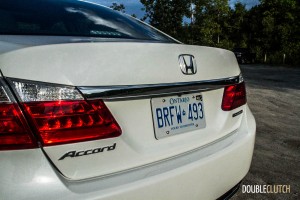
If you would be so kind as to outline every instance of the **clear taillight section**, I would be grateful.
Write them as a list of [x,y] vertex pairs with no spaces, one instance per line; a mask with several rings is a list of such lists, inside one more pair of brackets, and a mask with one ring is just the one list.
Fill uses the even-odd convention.
[[5,150],[22,149],[38,147],[31,132],[19,107],[15,102],[12,95],[7,93],[3,87],[4,83],[1,79],[0,82],[0,138],[0,150]]
[[86,101],[80,93],[75,87],[48,84],[18,80],[8,80],[19,101],[21,108],[15,103],[11,103],[9,97],[3,88],[0,93],[0,100],[4,101],[0,105],[0,143],[1,149],[6,149],[7,144],[15,145],[22,144],[23,146],[33,144],[31,133],[22,114],[21,109],[22,109],[26,118],[28,123],[37,137],[39,142],[44,146],[54,145],[78,142],[121,136],[121,129],[108,109],[102,100]]
[[67,86],[63,86],[52,84],[48,84],[36,82],[26,81],[20,82],[22,81],[11,81],[13,87],[21,102],[33,102],[40,101],[42,102],[47,101],[68,100],[82,100],[84,99],[77,89],[75,87]]
[[243,82],[237,84],[228,86],[225,87],[223,96],[222,105],[222,110],[227,111],[229,111],[239,107],[245,104],[246,104],[246,94],[245,83]]

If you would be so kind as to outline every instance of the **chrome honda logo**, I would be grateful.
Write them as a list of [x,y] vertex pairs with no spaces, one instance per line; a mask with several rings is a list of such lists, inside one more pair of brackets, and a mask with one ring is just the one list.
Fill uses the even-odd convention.
[[197,66],[196,61],[193,55],[183,54],[179,56],[179,63],[182,73],[186,75],[192,75],[197,73]]

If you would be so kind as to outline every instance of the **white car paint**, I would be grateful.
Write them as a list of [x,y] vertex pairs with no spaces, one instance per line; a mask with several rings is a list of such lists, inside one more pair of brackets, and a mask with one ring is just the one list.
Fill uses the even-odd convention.
[[[115,199],[179,199],[216,199],[240,182],[247,173],[251,163],[254,145],[256,126],[254,118],[247,104],[230,111],[223,111],[221,107],[224,88],[202,92],[206,124],[205,128],[192,131],[160,139],[155,139],[151,107],[151,98],[147,97],[131,100],[104,101],[123,131],[121,137],[37,148],[28,150],[0,151],[1,178],[0,197],[7,199]],[[5,35],[0,37],[0,69],[2,78],[12,78],[74,86],[120,86],[154,84],[168,84],[227,79],[242,74],[233,53],[222,49],[180,44],[118,40],[107,40],[79,37],[29,36],[13,36]],[[183,75],[178,60],[180,54],[189,54],[195,57],[198,69],[196,75]],[[72,151],[85,151],[115,145],[114,150],[100,153],[59,160],[65,153]],[[244,111],[240,115],[233,117],[238,111]]]
[[[0,63],[2,72],[8,77],[62,84],[79,86],[124,85],[149,84],[183,82],[216,79],[237,76],[241,73],[233,53],[226,50],[213,48],[179,44],[146,43],[130,42],[107,42],[101,43],[73,43],[46,45],[30,47],[8,52],[0,55]],[[194,55],[198,66],[198,73],[193,76],[187,76],[182,74],[178,64],[178,58],[180,54],[190,54]],[[18,70],[25,66],[26,70]]]

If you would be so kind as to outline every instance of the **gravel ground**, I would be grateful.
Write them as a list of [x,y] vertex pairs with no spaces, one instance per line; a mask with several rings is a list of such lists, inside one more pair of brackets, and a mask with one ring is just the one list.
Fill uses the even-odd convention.
[[257,124],[256,141],[252,164],[249,172],[243,181],[241,185],[290,185],[291,189],[291,194],[252,194],[242,193],[242,187],[231,200],[250,199],[256,200],[273,199],[278,199],[283,200],[296,199],[300,200],[300,108],[300,68],[292,68],[257,65],[243,65],[241,68],[247,87],[247,93],[248,103],[256,119]]

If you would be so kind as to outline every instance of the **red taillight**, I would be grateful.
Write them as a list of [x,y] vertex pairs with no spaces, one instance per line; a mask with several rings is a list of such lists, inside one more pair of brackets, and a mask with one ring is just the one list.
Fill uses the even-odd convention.
[[245,104],[246,104],[246,94],[245,83],[243,82],[240,83],[235,85],[226,86],[224,90],[224,92],[222,104],[222,110],[227,111],[229,111],[239,107]]
[[[20,107],[16,102],[14,97],[4,81],[0,78],[0,150],[19,149],[37,147],[37,141],[44,146],[78,142],[116,137],[121,135],[121,129],[108,109],[102,100],[86,101],[81,94],[75,87],[27,81],[15,80],[8,80],[20,103]],[[36,141],[34,135],[37,136]]]
[[1,103],[0,106],[0,150],[1,150],[24,149],[37,147],[37,145],[32,136],[31,132],[26,124],[26,123],[20,109],[19,108],[17,104],[13,103]]
[[121,135],[121,129],[105,105],[101,100],[90,101],[88,102],[84,100],[79,100],[75,101],[64,101],[42,102],[27,102],[22,104],[27,115],[30,119],[44,146],[60,144],[107,138],[116,137]]

